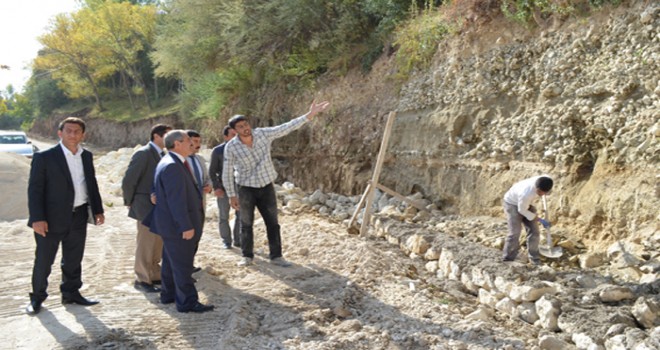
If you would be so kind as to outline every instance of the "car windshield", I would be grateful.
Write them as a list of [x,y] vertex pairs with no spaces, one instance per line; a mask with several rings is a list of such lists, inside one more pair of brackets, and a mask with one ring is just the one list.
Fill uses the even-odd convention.
[[23,144],[27,143],[26,137],[23,135],[0,135],[0,144]]

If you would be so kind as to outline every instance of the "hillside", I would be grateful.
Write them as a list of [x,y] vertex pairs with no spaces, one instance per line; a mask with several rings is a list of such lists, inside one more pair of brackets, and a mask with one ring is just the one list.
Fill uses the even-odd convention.
[[[586,245],[590,251],[601,251],[621,238],[638,243],[657,240],[660,183],[657,172],[660,159],[660,52],[658,24],[659,8],[651,2],[635,1],[601,11],[590,17],[548,21],[547,26],[528,29],[501,18],[458,34],[439,45],[432,68],[417,72],[401,86],[397,78],[393,56],[383,55],[368,75],[354,69],[343,77],[316,81],[319,90],[309,93],[332,102],[332,110],[306,128],[276,142],[273,155],[282,181],[290,181],[310,192],[317,189],[349,195],[361,194],[371,176],[388,112],[398,112],[380,182],[406,196],[418,192],[446,214],[501,216],[500,200],[504,192],[516,180],[546,172],[556,178],[556,187],[549,203],[554,222],[567,236]],[[175,114],[138,122],[119,124],[87,116],[91,124],[88,141],[96,145],[117,148],[143,143],[151,123],[166,122],[178,127],[195,127],[203,131],[207,142],[217,142],[223,125],[211,119],[186,125]],[[264,95],[253,118],[258,125],[275,125],[307,110],[311,95],[284,95],[279,91]],[[60,114],[35,125],[32,132],[51,137]]]
[[[371,172],[388,112],[397,111],[381,182],[403,194],[420,192],[447,214],[500,216],[500,200],[505,190],[518,179],[541,173],[551,174],[559,181],[550,204],[556,223],[596,250],[621,238],[649,239],[657,231],[660,188],[657,171],[660,158],[660,52],[658,24],[658,8],[649,3],[634,2],[586,19],[575,19],[530,31],[500,20],[440,44],[433,68],[418,73],[398,91],[393,85],[393,69],[388,57],[383,57],[370,76],[352,75],[338,81],[324,82],[316,95],[334,101],[333,115],[317,122],[314,126],[277,143],[283,177],[311,191],[316,188],[350,194],[362,193]],[[286,111],[303,111],[305,105],[300,103]]]
[[[331,110],[297,132],[275,142],[273,156],[280,175],[278,182],[290,181],[300,188],[280,188],[284,228],[290,230],[288,256],[296,265],[290,275],[259,265],[254,275],[232,268],[216,270],[233,262],[232,256],[207,250],[202,252],[207,269],[200,279],[206,300],[226,303],[233,309],[220,312],[221,325],[206,324],[195,330],[177,326],[155,306],[145,312],[162,318],[164,323],[150,339],[149,326],[111,319],[124,333],[114,335],[122,345],[139,340],[144,348],[175,346],[190,347],[264,348],[329,349],[476,349],[487,348],[528,349],[651,349],[660,347],[660,225],[660,143],[660,6],[652,2],[635,0],[588,17],[551,20],[535,28],[523,28],[503,19],[493,19],[440,43],[431,68],[417,71],[401,85],[392,55],[383,55],[368,75],[354,69],[341,78],[321,78],[314,82],[318,90],[294,95],[265,91],[253,116],[258,125],[275,125],[306,111],[313,97],[332,101]],[[560,260],[544,259],[542,268],[529,267],[522,262],[503,264],[498,259],[506,229],[500,201],[506,189],[518,180],[544,172],[553,176],[556,182],[549,203],[555,241],[566,252]],[[426,200],[431,214],[423,214],[379,193],[373,228],[367,238],[346,235],[345,224],[371,176],[389,111],[397,113],[380,182],[404,195]],[[217,140],[223,124],[208,120],[189,125],[173,115],[122,125],[88,116],[90,143],[114,149],[142,143],[150,125],[157,121],[203,130],[207,140]],[[104,160],[117,168],[100,171],[114,182],[130,152],[124,150]],[[98,282],[128,294],[124,275]],[[51,135],[56,117],[35,127],[34,132]],[[259,276],[273,278],[279,282],[272,290],[259,284]],[[114,340],[100,326],[93,329],[102,343]],[[117,201],[116,189],[107,183],[110,201]],[[204,337],[213,332],[223,335],[216,341]],[[118,221],[123,214],[115,207],[111,211]],[[124,223],[108,230],[127,229]],[[216,247],[215,240],[207,237],[206,243]]]

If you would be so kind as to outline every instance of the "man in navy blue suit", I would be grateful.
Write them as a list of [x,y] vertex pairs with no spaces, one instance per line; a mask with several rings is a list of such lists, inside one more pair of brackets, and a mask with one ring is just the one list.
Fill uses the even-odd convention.
[[149,227],[152,232],[161,236],[164,242],[161,272],[161,288],[160,301],[164,304],[175,303],[178,312],[195,312],[199,313],[213,310],[214,306],[201,304],[199,300],[192,275],[195,250],[201,236],[203,217],[202,194],[199,188],[195,183],[191,169],[185,158],[193,154],[194,149],[190,138],[184,130],[172,130],[166,134],[164,139],[168,154],[161,159],[156,168],[154,183],[156,202],[151,214],[145,218],[144,224]]
[[101,198],[95,176],[92,153],[80,146],[84,138],[86,125],[82,119],[72,117],[64,119],[59,125],[57,133],[61,141],[55,146],[33,155],[28,188],[29,226],[33,228],[36,244],[36,248],[32,279],[32,291],[26,313],[33,315],[39,313],[42,303],[47,297],[48,278],[60,244],[62,245],[62,257],[61,261],[62,279],[60,286],[63,304],[77,304],[85,306],[97,304],[98,301],[85,298],[78,292],[82,285],[81,274],[81,263],[84,252],[88,220],[99,226],[104,223],[104,217]]

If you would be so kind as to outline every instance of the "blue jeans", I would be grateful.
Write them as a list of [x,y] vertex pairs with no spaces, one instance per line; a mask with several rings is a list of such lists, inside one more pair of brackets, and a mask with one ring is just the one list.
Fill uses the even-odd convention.
[[[539,251],[540,232],[536,221],[531,221],[519,213],[517,206],[503,202],[503,205],[507,218],[509,233],[506,238],[503,251],[503,260],[508,261],[514,261],[519,251],[519,240],[522,226],[524,225],[527,233],[527,246],[529,259],[533,262],[540,262]],[[530,206],[529,210],[534,213],[537,212],[534,206]]]
[[[217,203],[219,211],[219,232],[224,244],[230,246],[232,245],[232,232],[230,228],[229,222],[229,218],[230,206],[229,199],[226,194],[224,197],[217,197]],[[233,232],[233,242],[234,246],[241,247],[241,241],[240,237],[241,233],[240,228],[240,211],[236,211]]]
[[255,257],[253,251],[254,245],[253,231],[254,213],[255,206],[259,211],[266,226],[269,249],[269,256],[271,260],[282,256],[280,229],[277,216],[277,203],[276,194],[272,183],[262,188],[256,188],[241,186],[238,187],[238,195],[240,207],[241,231],[241,238],[242,256],[251,258]]

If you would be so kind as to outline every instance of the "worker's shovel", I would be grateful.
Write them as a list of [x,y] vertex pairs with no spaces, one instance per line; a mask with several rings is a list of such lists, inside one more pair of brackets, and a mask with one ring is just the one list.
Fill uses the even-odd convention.
[[[546,246],[539,247],[539,253],[544,256],[548,258],[560,258],[563,254],[563,249],[560,247],[554,247],[550,231],[550,227],[545,228],[546,234]],[[545,194],[542,198],[543,207],[545,219],[548,222],[550,222],[549,213],[547,209],[546,197]]]

